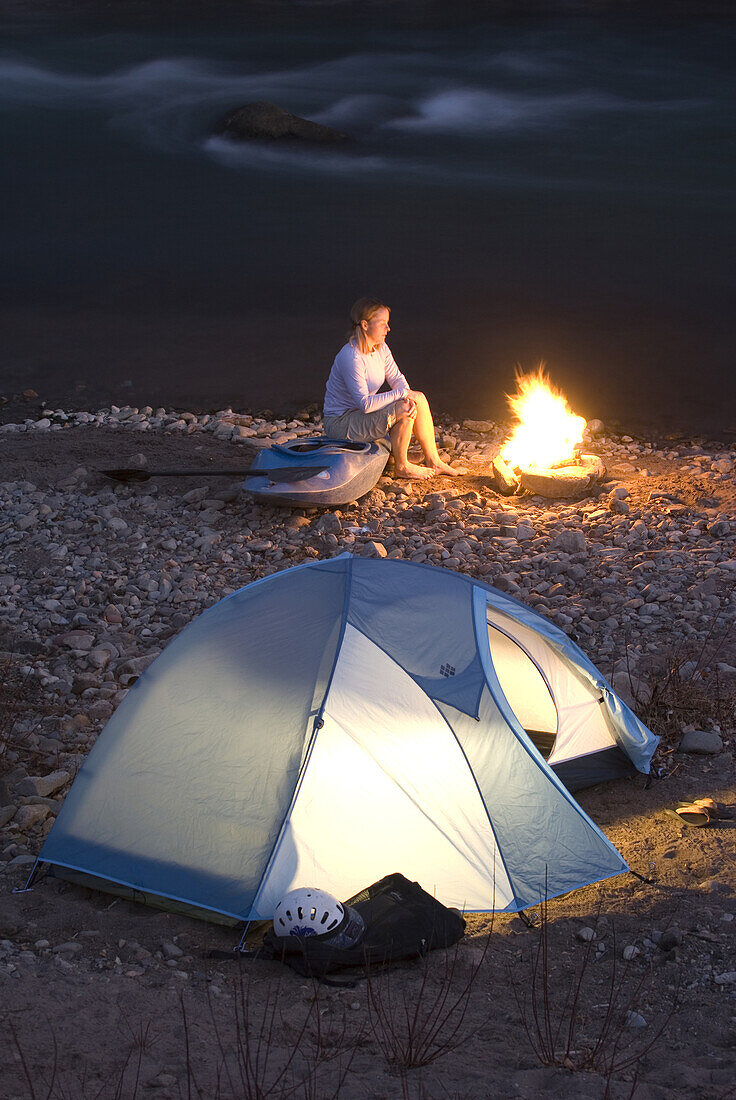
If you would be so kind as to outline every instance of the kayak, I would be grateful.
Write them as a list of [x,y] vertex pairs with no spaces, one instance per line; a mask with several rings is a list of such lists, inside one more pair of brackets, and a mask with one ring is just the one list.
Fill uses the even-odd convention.
[[384,471],[390,452],[382,443],[332,439],[320,436],[293,440],[284,444],[275,444],[260,451],[256,456],[244,481],[243,488],[261,500],[296,505],[319,506],[337,506],[353,502],[371,490]]

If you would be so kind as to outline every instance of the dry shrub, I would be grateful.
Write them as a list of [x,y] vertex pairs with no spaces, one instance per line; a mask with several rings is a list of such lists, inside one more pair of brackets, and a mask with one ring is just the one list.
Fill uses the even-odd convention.
[[467,970],[461,946],[442,952],[442,965],[432,966],[433,961],[439,963],[439,954],[427,955],[420,960],[418,980],[413,980],[403,971],[388,970],[368,973],[368,1002],[371,1028],[375,1039],[388,1063],[404,1070],[428,1065],[464,1044],[487,1022],[485,1016],[473,1026],[465,1025],[473,992],[488,954],[493,928],[493,921],[485,939],[481,957]]
[[35,1072],[21,1043],[12,1020],[8,1020],[12,1058],[17,1064],[18,1072],[29,1100],[137,1100],[142,1086],[141,1077],[144,1055],[154,1043],[151,1022],[139,1022],[130,1029],[130,1041],[127,1055],[118,1064],[111,1066],[104,1082],[88,1080],[86,1066],[79,1072],[63,1075],[59,1068],[59,1050],[53,1028],[49,1027],[48,1031],[53,1049],[53,1059],[48,1073],[40,1074]]
[[[349,1073],[356,1049],[364,1036],[363,1028],[351,1033],[344,1010],[341,1016],[332,1012],[316,981],[306,1007],[300,993],[293,987],[284,989],[280,980],[275,984],[268,980],[258,983],[240,973],[236,982],[228,1024],[223,1028],[210,1002],[210,1015],[217,1054],[216,1081],[214,1088],[199,1085],[204,1071],[196,1066],[190,1042],[189,1027],[184,998],[180,1001],[185,1037],[187,1100],[297,1100],[334,1100],[339,1094]],[[212,1053],[208,1052],[206,1063],[212,1065]],[[260,986],[261,997],[256,997],[255,986]]]
[[[365,1027],[349,1027],[345,1012],[332,1013],[324,993],[316,986],[305,1004],[302,987],[283,988],[280,981],[255,982],[240,975],[235,983],[232,999],[221,998],[228,1010],[224,1025],[217,1017],[210,1001],[209,1028],[197,1028],[199,1044],[195,1044],[190,1010],[181,994],[182,1043],[179,1094],[182,1100],[337,1100],[348,1076],[357,1046],[365,1039]],[[128,1019],[121,1011],[121,1031],[127,1038],[127,1050],[120,1058],[111,1060],[102,1082],[88,1078],[86,1070],[62,1071],[53,1027],[48,1029],[54,1055],[49,1069],[37,1072],[18,1036],[12,1020],[8,1020],[10,1061],[15,1063],[21,1094],[32,1100],[136,1100],[152,1086],[145,1078],[151,1071],[150,1054],[163,1033],[149,1022]]]
[[[555,964],[551,942],[547,901],[541,903],[537,945],[519,971],[509,970],[509,979],[529,1043],[540,1064],[603,1073],[607,1081],[606,1096],[614,1075],[637,1065],[663,1034],[678,1004],[678,991],[674,995],[671,1005],[662,1011],[643,1038],[640,1030],[628,1026],[628,1013],[634,1011],[650,983],[646,969],[637,974],[631,964],[618,960],[615,930],[611,949],[601,961],[592,957],[593,938],[586,943],[579,963],[562,982],[558,977],[567,967]],[[599,966],[608,970],[601,984]],[[599,1001],[602,983],[606,1000]],[[594,920],[594,933],[598,926],[599,913]]]
[[638,675],[634,675],[627,656],[625,670],[637,713],[644,723],[662,738],[662,747],[666,750],[676,746],[685,727],[705,729],[717,727],[723,730],[731,728],[736,720],[736,684],[733,678],[724,676],[717,666],[723,659],[723,649],[733,641],[731,627],[721,622],[722,608],[713,617],[705,637],[699,640],[680,638],[666,649],[662,649]]

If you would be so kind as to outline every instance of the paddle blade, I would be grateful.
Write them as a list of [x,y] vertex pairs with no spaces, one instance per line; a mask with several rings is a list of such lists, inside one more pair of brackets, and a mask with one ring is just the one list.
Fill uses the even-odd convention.
[[151,475],[146,469],[131,469],[119,468],[121,469],[102,470],[103,475],[114,480],[122,482],[131,482],[135,481],[140,482],[146,481],[150,479]]

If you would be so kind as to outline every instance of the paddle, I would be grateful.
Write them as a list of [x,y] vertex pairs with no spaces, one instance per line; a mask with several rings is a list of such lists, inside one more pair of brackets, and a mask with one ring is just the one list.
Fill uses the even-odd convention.
[[107,477],[122,482],[143,482],[157,476],[174,477],[202,477],[221,476],[242,477],[246,475],[265,476],[272,482],[284,481],[291,482],[301,481],[314,476],[329,468],[325,466],[316,466],[312,467],[284,467],[268,470],[234,469],[224,470],[220,469],[178,470],[152,470],[133,468],[120,468],[100,471]]

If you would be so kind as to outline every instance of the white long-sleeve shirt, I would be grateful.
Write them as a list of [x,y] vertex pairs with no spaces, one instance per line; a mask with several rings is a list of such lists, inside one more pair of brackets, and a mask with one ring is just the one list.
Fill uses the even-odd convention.
[[[370,353],[362,353],[357,346],[349,343],[341,348],[335,359],[327,382],[324,406],[324,416],[336,417],[355,409],[359,409],[367,413],[377,411],[406,395],[410,388],[407,381],[398,368],[387,345],[382,343]],[[385,381],[391,388],[389,392],[377,393]]]

